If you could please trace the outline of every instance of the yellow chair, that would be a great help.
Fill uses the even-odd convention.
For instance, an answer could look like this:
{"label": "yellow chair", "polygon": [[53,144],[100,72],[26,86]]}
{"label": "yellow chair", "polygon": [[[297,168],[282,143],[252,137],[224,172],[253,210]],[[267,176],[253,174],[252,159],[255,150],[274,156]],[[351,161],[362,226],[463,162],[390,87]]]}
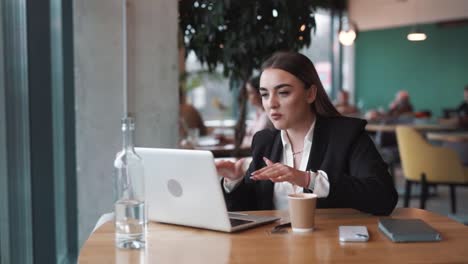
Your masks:
{"label": "yellow chair", "polygon": [[406,181],[404,202],[404,206],[408,208],[412,183],[420,183],[421,187],[420,208],[424,209],[427,198],[428,190],[429,185],[446,185],[450,186],[451,206],[452,213],[456,214],[456,198],[455,187],[458,185],[468,186],[468,168],[463,166],[457,153],[453,150],[449,148],[434,146],[427,142],[420,133],[413,128],[406,126],[397,126],[396,130],[397,140],[401,161],[403,171]]}

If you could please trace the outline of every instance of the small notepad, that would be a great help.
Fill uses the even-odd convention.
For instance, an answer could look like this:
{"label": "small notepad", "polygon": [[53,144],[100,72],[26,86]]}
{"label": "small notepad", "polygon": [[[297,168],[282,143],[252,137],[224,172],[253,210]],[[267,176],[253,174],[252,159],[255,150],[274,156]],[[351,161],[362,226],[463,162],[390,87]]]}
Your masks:
{"label": "small notepad", "polygon": [[406,219],[384,218],[380,218],[378,226],[380,231],[385,234],[388,238],[394,242],[424,242],[439,241],[442,239],[440,234],[434,229],[425,222],[420,219]]}

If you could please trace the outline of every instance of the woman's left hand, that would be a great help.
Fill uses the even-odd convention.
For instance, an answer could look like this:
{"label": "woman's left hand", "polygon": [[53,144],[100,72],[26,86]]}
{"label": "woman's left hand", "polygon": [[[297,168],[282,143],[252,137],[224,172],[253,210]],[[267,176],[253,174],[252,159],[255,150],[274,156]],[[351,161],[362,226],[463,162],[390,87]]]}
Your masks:
{"label": "woman's left hand", "polygon": [[256,180],[270,180],[273,182],[282,182],[286,181],[299,186],[303,187],[307,187],[309,174],[307,172],[301,171],[283,164],[281,163],[274,163],[268,159],[264,157],[264,160],[267,166],[252,173],[251,179]]}

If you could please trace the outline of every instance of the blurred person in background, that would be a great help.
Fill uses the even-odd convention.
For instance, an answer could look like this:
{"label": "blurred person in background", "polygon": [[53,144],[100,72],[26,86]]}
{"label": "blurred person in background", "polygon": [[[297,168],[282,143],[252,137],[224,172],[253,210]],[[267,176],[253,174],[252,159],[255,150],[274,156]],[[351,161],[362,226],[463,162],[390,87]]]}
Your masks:
{"label": "blurred person in background", "polygon": [[458,119],[458,125],[463,128],[468,128],[468,84],[464,89],[464,100],[456,109],[456,111]]}
{"label": "blurred person in background", "polygon": [[390,104],[389,106],[389,110],[387,113],[388,116],[393,117],[398,117],[402,115],[409,115],[413,113],[413,107],[410,101],[410,98],[408,92],[403,90],[401,90],[396,93],[395,98]]}
{"label": "blurred person in background", "polygon": [[204,123],[201,115],[197,109],[192,105],[186,101],[186,96],[184,91],[181,86],[179,89],[179,135],[182,140],[187,137],[189,129],[198,129],[199,135],[203,136],[207,134],[207,129]]}
{"label": "blurred person in background", "polygon": [[340,114],[347,116],[353,116],[359,114],[359,110],[353,105],[349,103],[349,94],[348,92],[344,90],[340,90],[338,93],[336,102],[334,103],[335,107]]}
{"label": "blurred person in background", "polygon": [[[251,146],[252,139],[256,132],[269,128],[274,128],[274,127],[269,118],[267,113],[264,110],[262,103],[262,99],[260,93],[259,86],[260,76],[252,76],[246,83],[247,99],[249,103],[254,109],[254,116],[247,125],[245,135],[243,139],[242,146],[247,147]],[[217,137],[224,143],[232,143],[235,141],[231,138],[223,137]]]}
{"label": "blurred person in background", "polygon": [[382,106],[377,109],[371,109],[366,112],[365,117],[366,120],[376,122],[386,121],[404,120],[413,118],[414,114],[413,109],[408,92],[403,90],[399,90],[395,95],[395,99],[391,102],[389,106],[389,110],[385,112]]}
{"label": "blurred person in background", "polygon": [[268,128],[273,128],[273,125],[269,119],[268,115],[265,111],[262,104],[262,99],[260,93],[259,86],[260,76],[255,76],[250,78],[246,84],[246,87],[248,98],[249,103],[254,107],[255,111],[255,115],[252,121],[248,125],[246,129],[246,133],[242,144],[247,146],[251,146],[252,139],[255,133],[261,130]]}
{"label": "blurred person in background", "polygon": [[463,96],[464,94],[464,99],[462,103],[457,107],[457,112],[459,116],[468,116],[468,84],[466,87],[465,85]]}

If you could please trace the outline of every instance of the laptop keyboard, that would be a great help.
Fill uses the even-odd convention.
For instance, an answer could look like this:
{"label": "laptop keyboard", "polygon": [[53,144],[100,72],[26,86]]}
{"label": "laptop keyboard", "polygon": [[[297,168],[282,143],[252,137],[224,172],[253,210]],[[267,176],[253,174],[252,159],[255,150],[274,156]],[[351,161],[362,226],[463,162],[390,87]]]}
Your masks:
{"label": "laptop keyboard", "polygon": [[251,223],[255,221],[244,220],[238,219],[237,219],[229,218],[232,228],[233,227],[248,223]]}

